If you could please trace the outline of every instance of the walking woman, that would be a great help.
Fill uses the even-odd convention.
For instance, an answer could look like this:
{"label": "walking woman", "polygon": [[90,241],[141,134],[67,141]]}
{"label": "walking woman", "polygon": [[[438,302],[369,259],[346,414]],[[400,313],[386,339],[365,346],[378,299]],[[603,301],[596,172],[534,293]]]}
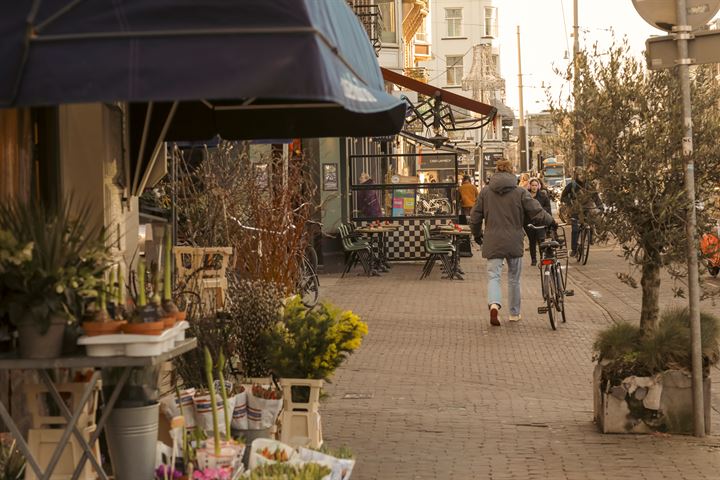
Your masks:
{"label": "walking woman", "polygon": [[[541,189],[541,184],[538,178],[530,178],[528,185],[528,189],[532,197],[537,200],[545,211],[552,216],[552,212],[551,203],[549,197],[545,191]],[[537,231],[524,226],[525,231],[529,241],[529,247],[531,259],[531,266],[535,266],[537,263],[537,253],[538,249],[537,244]]]}

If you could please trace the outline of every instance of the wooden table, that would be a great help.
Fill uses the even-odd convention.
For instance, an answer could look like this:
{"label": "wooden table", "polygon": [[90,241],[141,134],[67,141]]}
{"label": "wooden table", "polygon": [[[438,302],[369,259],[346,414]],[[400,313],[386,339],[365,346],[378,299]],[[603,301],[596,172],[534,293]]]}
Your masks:
{"label": "wooden table", "polygon": [[[132,368],[158,365],[195,348],[197,344],[195,337],[178,342],[170,351],[151,357],[128,357],[124,356],[106,357],[72,356],[47,359],[22,359],[14,355],[0,355],[0,369],[9,370],[23,369],[36,370],[67,422],[66,426],[44,473],[31,453],[28,445],[4,404],[0,401],[0,416],[12,434],[27,462],[27,468],[31,468],[38,479],[50,479],[63,451],[70,440],[70,434],[75,435],[78,445],[83,449],[83,455],[75,469],[72,479],[76,480],[80,476],[86,461],[89,459],[101,480],[107,480],[107,476],[93,454],[92,447],[99,437],[123,387],[129,378]],[[109,368],[116,367],[123,369],[122,375],[102,409],[102,414],[95,430],[87,443],[76,424],[87,402],[101,377],[100,368]],[[55,368],[95,368],[93,374],[85,387],[80,401],[73,407],[75,411],[71,413],[49,375],[47,370]]]}

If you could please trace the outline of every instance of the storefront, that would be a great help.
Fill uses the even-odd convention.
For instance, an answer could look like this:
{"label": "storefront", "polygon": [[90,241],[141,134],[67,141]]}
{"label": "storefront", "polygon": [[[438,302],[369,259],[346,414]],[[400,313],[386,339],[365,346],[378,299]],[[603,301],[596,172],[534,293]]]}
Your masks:
{"label": "storefront", "polygon": [[425,221],[433,225],[458,221],[458,154],[453,152],[427,150],[420,153],[392,154],[349,155],[350,192],[349,207],[351,221],[361,225],[377,221],[400,224],[401,228],[385,238],[388,257],[392,260],[411,260],[425,257],[424,240],[421,226]]}

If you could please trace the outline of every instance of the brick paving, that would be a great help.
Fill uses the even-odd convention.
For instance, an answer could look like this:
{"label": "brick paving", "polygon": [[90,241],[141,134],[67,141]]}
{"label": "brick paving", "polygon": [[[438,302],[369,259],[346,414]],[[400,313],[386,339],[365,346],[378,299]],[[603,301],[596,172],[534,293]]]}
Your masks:
{"label": "brick paving", "polygon": [[[509,324],[501,314],[502,327],[490,327],[486,305],[485,264],[478,254],[463,260],[466,281],[440,280],[437,269],[428,280],[419,281],[420,263],[396,264],[391,272],[380,277],[323,275],[320,284],[323,298],[357,312],[368,323],[370,332],[360,350],[336,373],[322,407],[324,438],[330,446],[348,445],[359,459],[352,479],[601,479],[605,478],[692,479],[717,478],[720,467],[720,436],[705,437],[599,434],[592,422],[591,346],[597,331],[622,318],[637,322],[640,293],[617,281],[614,272],[626,270],[615,248],[594,247],[587,267],[570,267],[570,286],[577,294],[567,301],[568,322],[552,332],[546,315],[537,314],[540,296],[538,274],[527,258],[522,276],[523,321]],[[713,432],[720,432],[720,414],[713,412]]]}

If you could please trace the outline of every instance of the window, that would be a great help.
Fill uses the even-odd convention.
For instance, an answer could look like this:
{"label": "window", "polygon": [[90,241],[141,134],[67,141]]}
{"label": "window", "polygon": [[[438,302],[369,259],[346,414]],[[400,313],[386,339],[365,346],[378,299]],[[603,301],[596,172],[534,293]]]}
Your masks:
{"label": "window", "polygon": [[445,8],[445,16],[447,27],[447,37],[458,37],[462,36],[462,8]]}
{"label": "window", "polygon": [[396,24],[396,15],[395,0],[378,0],[377,2],[382,18],[382,27],[381,40],[383,43],[398,44]]}
{"label": "window", "polygon": [[498,36],[497,7],[484,7],[485,15],[484,36],[494,38]]}
{"label": "window", "polygon": [[446,56],[446,66],[447,70],[446,77],[446,83],[451,86],[460,85],[462,80],[463,74],[463,56]]}
{"label": "window", "polygon": [[428,36],[426,28],[426,23],[424,18],[419,28],[415,35],[415,40],[418,42],[428,43]]}

